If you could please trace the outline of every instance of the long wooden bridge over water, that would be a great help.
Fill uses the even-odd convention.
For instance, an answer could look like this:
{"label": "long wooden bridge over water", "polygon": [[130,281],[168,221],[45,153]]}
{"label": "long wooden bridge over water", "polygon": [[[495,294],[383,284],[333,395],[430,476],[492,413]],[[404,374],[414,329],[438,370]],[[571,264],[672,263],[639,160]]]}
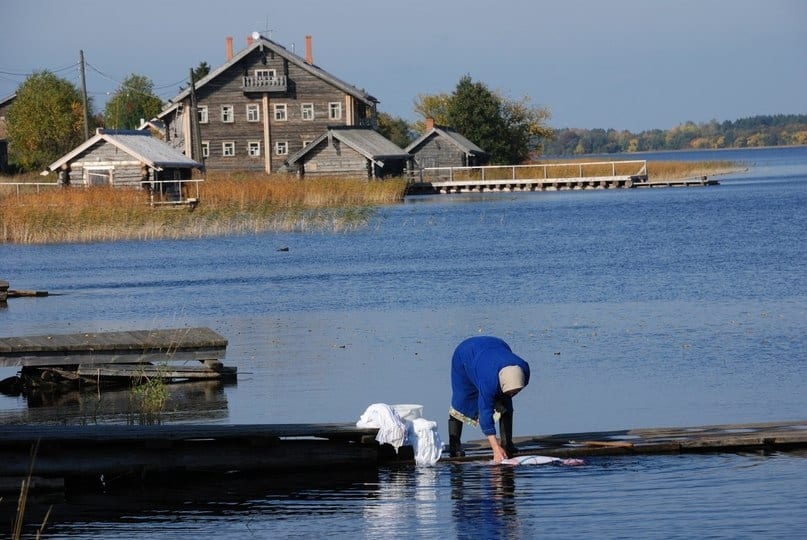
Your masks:
{"label": "long wooden bridge over water", "polygon": [[703,176],[691,178],[669,179],[653,181],[648,176],[646,160],[534,164],[501,166],[497,165],[466,167],[428,167],[421,170],[416,180],[410,184],[408,194],[432,194],[547,191],[655,187],[680,187],[717,185],[718,181]]}

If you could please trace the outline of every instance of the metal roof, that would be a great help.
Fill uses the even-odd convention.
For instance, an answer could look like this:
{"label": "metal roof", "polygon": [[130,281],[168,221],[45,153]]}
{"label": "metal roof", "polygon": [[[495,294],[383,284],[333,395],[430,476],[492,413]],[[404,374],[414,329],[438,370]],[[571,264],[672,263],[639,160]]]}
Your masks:
{"label": "metal roof", "polygon": [[435,126],[419,138],[406,147],[406,151],[410,153],[423,144],[431,137],[439,135],[446,137],[451,142],[467,154],[480,155],[487,155],[487,153],[478,146],[452,128],[445,126]]}
{"label": "metal roof", "polygon": [[202,164],[189,158],[164,142],[154,138],[146,131],[110,131],[98,130],[97,134],[49,166],[49,170],[53,171],[80,155],[101,142],[106,142],[115,146],[146,165],[157,170],[170,167],[191,168],[203,168]]}
{"label": "metal roof", "polygon": [[[233,55],[232,59],[216,69],[195,83],[196,92],[257,49],[266,49],[277,54],[317,77],[333,85],[346,93],[371,105],[379,103],[378,99],[364,91],[350,84],[345,82],[313,64],[308,64],[305,59],[288,50],[281,45],[260,35],[260,38],[253,41],[251,45]],[[169,100],[169,104],[157,115],[159,119],[176,108],[178,104],[190,95],[190,86]]]}
{"label": "metal roof", "polygon": [[407,159],[411,157],[409,153],[399,147],[376,131],[370,128],[340,127],[332,127],[301,150],[289,157],[286,161],[291,165],[296,163],[323,141],[332,138],[342,142],[367,158],[374,161],[380,162],[386,159]]}

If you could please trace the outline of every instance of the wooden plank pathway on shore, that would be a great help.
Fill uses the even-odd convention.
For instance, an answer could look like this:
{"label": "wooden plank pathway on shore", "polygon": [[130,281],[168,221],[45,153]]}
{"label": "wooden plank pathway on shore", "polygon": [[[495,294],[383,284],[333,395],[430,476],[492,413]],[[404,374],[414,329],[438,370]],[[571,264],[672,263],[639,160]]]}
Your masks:
{"label": "wooden plank pathway on shore", "polygon": [[178,360],[220,360],[226,355],[227,339],[208,328],[175,328],[173,329],[121,331],[113,332],[91,332],[0,338],[0,366],[36,366],[85,365]]}
{"label": "wooden plank pathway on shore", "polygon": [[[807,420],[801,421],[716,425],[688,427],[652,428],[602,432],[574,433],[513,438],[521,455],[535,454],[561,458],[612,455],[630,455],[672,453],[724,452],[763,450],[788,450],[807,447]],[[490,459],[491,452],[486,440],[476,440],[463,445],[467,455],[455,460],[475,460]]]}

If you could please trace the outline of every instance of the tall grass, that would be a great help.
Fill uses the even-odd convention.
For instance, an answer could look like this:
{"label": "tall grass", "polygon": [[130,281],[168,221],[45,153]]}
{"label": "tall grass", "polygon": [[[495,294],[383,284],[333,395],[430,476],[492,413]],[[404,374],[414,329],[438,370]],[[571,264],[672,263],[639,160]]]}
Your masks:
{"label": "tall grass", "polygon": [[403,199],[406,187],[405,179],[375,180],[335,178],[308,179],[302,180],[290,176],[267,177],[261,174],[218,174],[209,175],[200,187],[200,203],[192,213],[183,209],[152,208],[144,191],[103,187],[84,188],[75,186],[68,189],[53,188],[18,196],[14,193],[0,192],[0,243],[24,243],[29,244],[199,237],[268,231],[317,230],[346,231],[364,226],[372,215],[374,206],[398,202]]}

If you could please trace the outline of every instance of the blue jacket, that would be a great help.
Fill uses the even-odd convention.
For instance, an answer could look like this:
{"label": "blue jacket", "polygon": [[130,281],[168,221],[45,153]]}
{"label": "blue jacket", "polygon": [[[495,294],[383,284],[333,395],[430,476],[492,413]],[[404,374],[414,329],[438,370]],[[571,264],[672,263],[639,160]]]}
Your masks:
{"label": "blue jacket", "polygon": [[496,435],[494,419],[494,404],[497,400],[509,410],[513,410],[511,398],[501,392],[498,375],[502,368],[515,365],[521,367],[525,376],[525,386],[529,383],[530,371],[528,363],[513,353],[507,343],[499,338],[490,336],[476,336],[465,340],[458,345],[453,354],[451,374],[452,388],[452,408],[469,418],[478,418],[480,427],[485,435]]}

